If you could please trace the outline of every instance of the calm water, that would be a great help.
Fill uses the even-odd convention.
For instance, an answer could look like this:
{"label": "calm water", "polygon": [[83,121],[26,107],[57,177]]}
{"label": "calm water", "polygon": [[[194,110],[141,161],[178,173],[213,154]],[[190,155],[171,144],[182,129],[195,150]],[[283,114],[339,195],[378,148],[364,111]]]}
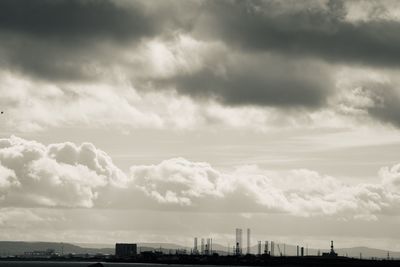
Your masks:
{"label": "calm water", "polygon": [[[37,267],[41,266],[46,267],[86,267],[96,262],[62,262],[40,261],[0,261],[0,267],[24,267],[22,266],[31,267]],[[140,267],[165,266],[161,264],[154,264],[132,263],[101,263],[106,267]],[[164,265],[170,267],[174,267],[191,266],[193,265]]]}
{"label": "calm water", "polygon": [[[39,261],[0,261],[0,267],[37,267],[41,266],[46,267],[85,267],[96,262],[61,262]],[[131,267],[129,266],[136,267],[151,267],[155,266],[159,267],[161,266],[176,267],[197,267],[200,265],[177,265],[171,264],[167,265],[159,264],[155,264],[133,263],[104,263],[102,262],[105,267]],[[205,265],[201,267],[206,267]],[[220,267],[222,266],[217,266]]]}
{"label": "calm water", "polygon": [[[86,267],[96,262],[62,262],[40,261],[0,261],[0,267],[38,267],[42,266],[47,267]],[[103,266],[108,267],[228,267],[229,265],[223,266],[225,265],[194,265],[172,264],[161,264],[147,263],[149,264],[143,263],[106,263],[102,262]],[[293,267],[293,265],[279,265],[279,267]],[[240,267],[246,267],[245,265]]]}

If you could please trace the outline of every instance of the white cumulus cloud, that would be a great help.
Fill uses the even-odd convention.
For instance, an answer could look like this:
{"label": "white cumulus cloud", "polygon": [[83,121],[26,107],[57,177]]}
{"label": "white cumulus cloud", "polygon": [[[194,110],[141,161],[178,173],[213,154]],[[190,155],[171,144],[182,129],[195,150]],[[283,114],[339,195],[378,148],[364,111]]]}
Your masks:
{"label": "white cumulus cloud", "polygon": [[192,202],[192,198],[199,198],[207,196],[214,196],[218,197],[223,195],[220,189],[218,183],[221,173],[212,168],[210,164],[203,162],[191,162],[182,158],[175,158],[166,160],[157,165],[143,166],[131,166],[131,176],[135,185],[149,196],[154,198],[161,203],[178,203],[184,205],[190,205]]}
{"label": "white cumulus cloud", "polygon": [[395,187],[400,184],[399,165],[389,168],[382,168],[380,175],[381,180],[376,183],[362,183],[355,185],[349,185],[336,178],[305,169],[285,171],[268,171],[255,166],[242,166],[231,172],[221,172],[214,169],[210,164],[201,162],[191,162],[182,158],[166,160],[157,165],[135,166],[131,167],[131,176],[136,187],[143,191],[146,195],[162,204],[173,204],[188,205],[197,208],[213,209],[218,206],[222,211],[227,210],[242,212],[272,212],[287,213],[300,216],[336,215],[345,218],[368,219],[376,219],[378,214],[399,213],[397,208],[400,204],[400,195]]}
{"label": "white cumulus cloud", "polygon": [[109,156],[89,143],[85,143],[79,146],[71,143],[54,144],[47,146],[37,142],[26,140],[14,136],[4,139],[0,139],[0,193],[1,199],[0,204],[14,206],[46,206],[51,207],[55,206],[68,207],[92,207],[98,195],[98,189],[109,185],[116,186],[123,186],[126,181],[126,175],[116,167]]}
{"label": "white cumulus cloud", "polygon": [[165,207],[175,210],[208,211],[243,213],[259,212],[264,213],[283,213],[299,216],[337,216],[347,218],[374,220],[381,214],[390,215],[399,215],[400,201],[400,164],[382,168],[375,183],[360,183],[353,185],[347,184],[339,179],[306,169],[279,171],[268,170],[255,165],[239,166],[231,171],[216,170],[212,165],[206,162],[193,162],[183,158],[172,158],[153,165],[132,165],[128,176],[116,166],[107,154],[88,142],[78,145],[68,142],[46,145],[13,136],[9,138],[0,139],[0,207],[49,207],[94,208],[98,207],[135,209],[139,207],[143,209],[157,209]]}

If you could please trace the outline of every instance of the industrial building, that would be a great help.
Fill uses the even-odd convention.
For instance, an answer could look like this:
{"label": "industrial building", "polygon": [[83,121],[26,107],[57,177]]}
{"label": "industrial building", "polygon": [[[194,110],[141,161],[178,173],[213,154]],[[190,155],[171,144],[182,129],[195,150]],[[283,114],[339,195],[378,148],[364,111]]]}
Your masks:
{"label": "industrial building", "polygon": [[192,250],[192,254],[197,255],[212,255],[213,253],[213,242],[212,238],[206,238],[208,239],[201,238],[200,250],[199,251],[198,244],[198,239],[196,236],[194,239],[194,245]]}
{"label": "industrial building", "polygon": [[32,251],[24,252],[24,257],[29,258],[50,258],[57,255],[54,249],[48,249],[43,251],[41,250],[36,250]]}
{"label": "industrial building", "polygon": [[332,242],[331,240],[331,248],[330,252],[324,253],[322,253],[322,256],[325,257],[337,257],[338,255],[334,250],[333,240]]}
{"label": "industrial building", "polygon": [[242,229],[238,228],[236,230],[236,236],[235,253],[237,255],[242,255]]}
{"label": "industrial building", "polygon": [[137,244],[129,243],[116,243],[115,248],[115,254],[116,258],[128,258],[135,257],[137,254]]}

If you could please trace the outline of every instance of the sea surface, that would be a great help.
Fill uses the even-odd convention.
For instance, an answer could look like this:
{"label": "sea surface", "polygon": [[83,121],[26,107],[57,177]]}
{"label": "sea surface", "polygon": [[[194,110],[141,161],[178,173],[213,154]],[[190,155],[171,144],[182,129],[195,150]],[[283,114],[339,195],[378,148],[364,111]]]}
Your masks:
{"label": "sea surface", "polygon": [[[0,267],[41,267],[39,266],[48,267],[86,267],[96,262],[62,262],[54,261],[56,262],[48,261],[0,261]],[[106,267],[158,267],[162,266],[175,267],[197,267],[200,265],[183,265],[171,264],[165,265],[167,264],[141,263],[112,263],[100,262]],[[206,267],[206,265],[202,265],[202,267]],[[209,267],[214,266],[212,265],[208,265]],[[222,267],[220,264],[218,267]]]}
{"label": "sea surface", "polygon": [[[97,262],[65,262],[53,261],[55,262],[49,261],[0,261],[0,267],[37,267],[41,266],[46,267],[86,267]],[[106,267],[145,267],[162,266],[166,264],[140,263],[112,263],[100,262]],[[179,265],[169,264],[168,267],[184,267],[182,266],[190,267],[194,266],[198,267],[198,265]]]}

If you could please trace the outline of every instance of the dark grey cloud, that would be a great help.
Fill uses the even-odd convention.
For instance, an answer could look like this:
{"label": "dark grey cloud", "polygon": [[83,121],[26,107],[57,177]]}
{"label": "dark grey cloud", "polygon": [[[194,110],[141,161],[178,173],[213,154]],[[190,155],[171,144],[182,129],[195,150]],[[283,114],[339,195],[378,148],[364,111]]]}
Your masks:
{"label": "dark grey cloud", "polygon": [[[202,11],[191,33],[200,40],[220,40],[231,49],[228,53],[246,55],[244,59],[232,64],[222,56],[198,72],[182,73],[168,79],[164,79],[159,87],[172,86],[182,93],[206,99],[212,97],[227,105],[261,105],[283,107],[300,107],[317,108],[325,105],[334,88],[333,71],[303,60],[307,58],[334,64],[353,64],[380,67],[397,67],[400,63],[400,25],[398,21],[387,20],[376,14],[370,14],[370,20],[354,22],[346,20],[347,11],[343,1],[328,1],[319,5],[314,1],[304,1],[300,7],[292,8],[287,4],[277,1],[208,1],[202,7]],[[394,107],[400,106],[398,97],[392,97],[370,112],[376,118],[388,120]],[[280,55],[281,62],[265,60],[264,54]],[[225,72],[222,74],[209,66],[223,65]],[[378,10],[380,15],[385,9],[378,5],[372,10]]]}
{"label": "dark grey cloud", "polygon": [[262,51],[275,51],[291,57],[314,57],[323,59],[331,62],[350,63],[385,66],[398,66],[400,61],[400,22],[376,18],[366,21],[351,22],[345,19],[347,11],[342,1],[329,1],[325,7],[310,7],[309,2],[304,2],[302,8],[294,9],[273,1],[210,1],[207,6],[207,14],[203,16],[202,22],[206,26],[198,27],[196,34],[201,38],[218,38],[230,45],[239,47],[244,50],[257,52]]}
{"label": "dark grey cloud", "polygon": [[155,33],[157,25],[152,22],[152,18],[146,14],[144,8],[139,2],[135,1],[131,5],[121,6],[113,2],[105,0],[86,1],[70,0],[40,0],[36,1],[16,0],[5,0],[0,2],[0,29],[4,31],[15,32],[31,35],[35,37],[62,39],[64,41],[72,41],[76,38],[108,38],[123,39],[133,37],[140,37]]}
{"label": "dark grey cloud", "polygon": [[7,69],[24,73],[36,78],[55,81],[78,80],[84,81],[95,78],[96,74],[90,67],[102,60],[102,51],[98,47],[94,46],[90,50],[88,45],[81,44],[79,49],[75,49],[71,46],[60,43],[43,40],[36,38],[28,38],[25,36],[14,36],[6,34],[0,34],[0,38],[4,40],[0,46],[0,55],[1,57],[0,64],[3,69]]}
{"label": "dark grey cloud", "polygon": [[[317,108],[325,105],[329,96],[334,92],[333,69],[324,68],[305,59],[337,64],[359,64],[378,67],[397,67],[400,63],[400,22],[387,20],[372,14],[369,21],[350,22],[346,19],[347,11],[343,1],[328,1],[319,5],[316,1],[306,1],[296,8],[292,8],[288,3],[277,1],[209,1],[201,7],[201,13],[197,18],[196,25],[190,33],[200,40],[220,41],[229,47],[231,54],[245,55],[243,59],[234,63],[226,61],[226,56],[221,56],[197,72],[181,73],[168,79],[163,79],[158,87],[172,86],[182,93],[205,99],[212,97],[227,105],[262,105],[282,107],[300,107]],[[281,61],[265,61],[265,54],[280,55]],[[223,75],[211,66],[224,65]]]}
{"label": "dark grey cloud", "polygon": [[105,71],[110,70],[120,55],[112,45],[105,45],[100,42],[84,40],[80,43],[78,40],[74,43],[66,43],[56,40],[50,40],[45,38],[29,37],[25,35],[13,35],[6,33],[0,33],[0,39],[3,40],[0,46],[0,68],[20,72],[30,76],[35,79],[44,80],[55,82],[73,81],[88,82],[101,78]]}
{"label": "dark grey cloud", "polygon": [[374,103],[374,105],[367,108],[368,113],[373,117],[383,122],[389,123],[397,127],[400,127],[400,88],[398,84],[369,83],[364,86],[363,90],[369,94]]}
{"label": "dark grey cloud", "polygon": [[0,67],[20,71],[36,78],[56,81],[93,80],[104,75],[99,70],[106,70],[120,59],[119,49],[133,49],[145,39],[168,34],[180,28],[185,18],[170,15],[180,9],[174,10],[175,5],[163,3],[157,6],[152,6],[144,1],[79,0],[39,0],[35,1],[17,0],[5,0],[0,2],[0,37],[2,41],[0,45]]}
{"label": "dark grey cloud", "polygon": [[[215,58],[215,62],[208,62],[209,67],[196,72],[190,73],[181,73],[170,78],[157,80],[157,88],[172,87],[181,93],[189,95],[195,98],[200,98],[207,99],[212,98],[226,105],[251,105],[285,107],[298,107],[317,108],[324,104],[327,97],[332,91],[333,87],[333,82],[329,72],[329,68],[322,64],[318,64],[311,61],[303,61],[287,62],[285,58],[266,55],[259,55],[256,57],[249,55],[236,55],[231,59],[225,59],[225,62],[221,63],[221,58]],[[222,66],[223,71],[218,71],[217,65]]]}

